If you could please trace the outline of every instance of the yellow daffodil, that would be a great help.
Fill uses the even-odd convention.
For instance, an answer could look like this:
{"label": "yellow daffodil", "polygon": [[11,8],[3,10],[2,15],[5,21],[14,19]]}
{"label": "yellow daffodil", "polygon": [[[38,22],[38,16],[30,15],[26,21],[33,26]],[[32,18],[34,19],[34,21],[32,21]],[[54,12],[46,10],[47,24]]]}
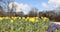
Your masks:
{"label": "yellow daffodil", "polygon": [[25,17],[22,17],[22,19],[25,19]]}
{"label": "yellow daffodil", "polygon": [[12,18],[14,18],[13,16]]}
{"label": "yellow daffodil", "polygon": [[28,19],[25,19],[26,22]]}
{"label": "yellow daffodil", "polygon": [[13,20],[15,20],[19,17],[12,17]]}
{"label": "yellow daffodil", "polygon": [[42,19],[45,21],[49,20],[49,18],[45,17]]}
{"label": "yellow daffodil", "polygon": [[5,17],[5,19],[11,19],[9,17]]}
{"label": "yellow daffodil", "polygon": [[37,19],[38,19],[38,17],[34,17]]}
{"label": "yellow daffodil", "polygon": [[21,19],[21,17],[18,18]]}
{"label": "yellow daffodil", "polygon": [[18,17],[14,17],[13,20],[16,20],[17,18]]}
{"label": "yellow daffodil", "polygon": [[44,17],[41,16],[42,20]]}
{"label": "yellow daffodil", "polygon": [[15,20],[11,20],[11,23],[15,22],[13,21]]}
{"label": "yellow daffodil", "polygon": [[28,18],[25,18],[25,21],[29,21],[30,17],[26,17]]}
{"label": "yellow daffodil", "polygon": [[37,18],[35,22],[38,22],[39,20]]}
{"label": "yellow daffodil", "polygon": [[34,22],[35,22],[35,18],[29,18],[29,21]]}
{"label": "yellow daffodil", "polygon": [[29,19],[29,17],[26,18]]}
{"label": "yellow daffodil", "polygon": [[0,16],[0,20],[3,20],[2,16],[1,18]]}

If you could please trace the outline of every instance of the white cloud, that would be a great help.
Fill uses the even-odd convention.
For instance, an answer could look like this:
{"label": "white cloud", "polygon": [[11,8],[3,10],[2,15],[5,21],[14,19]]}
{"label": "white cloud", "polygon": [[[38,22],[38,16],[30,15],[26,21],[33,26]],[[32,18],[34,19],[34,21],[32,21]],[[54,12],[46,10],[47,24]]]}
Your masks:
{"label": "white cloud", "polygon": [[45,7],[47,7],[47,4],[44,2],[41,4]]}
{"label": "white cloud", "polygon": [[56,7],[54,8],[59,7],[60,7],[60,0],[49,0],[48,3],[50,5],[54,5]]}
{"label": "white cloud", "polygon": [[[14,2],[14,6],[16,6],[16,12],[24,11],[26,9],[30,9],[30,6],[26,4],[21,4],[23,3],[20,4],[16,2]],[[12,3],[9,4],[10,10],[12,7]]]}
{"label": "white cloud", "polygon": [[60,7],[60,0],[48,0],[48,3],[43,3],[44,5],[43,6],[47,5],[48,8],[53,7],[51,8],[56,8]]}

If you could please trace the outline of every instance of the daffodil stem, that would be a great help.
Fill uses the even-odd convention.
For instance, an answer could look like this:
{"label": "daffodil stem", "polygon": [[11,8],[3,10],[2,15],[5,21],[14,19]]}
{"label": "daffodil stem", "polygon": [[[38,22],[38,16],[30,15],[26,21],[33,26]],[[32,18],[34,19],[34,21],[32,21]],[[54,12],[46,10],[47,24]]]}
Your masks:
{"label": "daffodil stem", "polygon": [[13,32],[13,23],[11,23],[11,32]]}

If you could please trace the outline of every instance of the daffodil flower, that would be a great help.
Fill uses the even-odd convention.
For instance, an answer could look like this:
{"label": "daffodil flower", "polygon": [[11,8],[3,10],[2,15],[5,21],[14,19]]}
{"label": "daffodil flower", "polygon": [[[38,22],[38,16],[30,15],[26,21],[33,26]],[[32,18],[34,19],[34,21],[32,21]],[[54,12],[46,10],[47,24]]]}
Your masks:
{"label": "daffodil flower", "polygon": [[11,23],[15,22],[13,21],[15,20],[11,20]]}
{"label": "daffodil flower", "polygon": [[5,17],[5,19],[11,19],[9,17]]}
{"label": "daffodil flower", "polygon": [[22,19],[25,19],[25,17],[22,17]]}
{"label": "daffodil flower", "polygon": [[0,20],[3,20],[2,16],[1,18],[0,16]]}
{"label": "daffodil flower", "polygon": [[38,22],[40,20],[36,19],[35,22]]}
{"label": "daffodil flower", "polygon": [[35,18],[29,18],[29,21],[34,22],[35,22]]}

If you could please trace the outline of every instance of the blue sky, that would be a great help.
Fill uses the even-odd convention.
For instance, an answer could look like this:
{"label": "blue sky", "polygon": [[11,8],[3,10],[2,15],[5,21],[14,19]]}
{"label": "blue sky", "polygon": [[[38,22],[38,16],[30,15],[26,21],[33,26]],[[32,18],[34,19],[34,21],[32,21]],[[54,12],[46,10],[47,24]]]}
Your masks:
{"label": "blue sky", "polygon": [[[31,8],[31,7],[36,7],[39,11],[43,10],[42,11],[48,10],[48,11],[56,8],[59,8],[60,7],[60,0],[15,0],[15,4],[18,5],[18,8],[17,9],[18,12],[21,11],[20,9],[24,10],[24,13],[28,13],[29,12],[29,10],[25,8],[28,8],[28,7]],[[10,7],[13,6],[11,5]],[[2,3],[1,3],[2,4]],[[27,5],[26,5],[27,4]],[[3,5],[2,5],[3,6]],[[18,10],[19,10],[19,11]]]}
{"label": "blue sky", "polygon": [[47,9],[42,6],[42,2],[48,3],[47,2],[49,1],[47,0],[16,0],[16,3],[17,1],[20,5],[20,3],[27,4],[30,6],[32,6],[38,8],[39,10],[43,10]]}
{"label": "blue sky", "polygon": [[[60,8],[60,0],[16,0],[16,3],[17,1],[20,5],[22,3],[23,4],[27,4],[29,6],[36,7],[40,12],[41,10],[44,11],[48,10],[48,11],[52,10],[56,10],[56,8]],[[27,10],[28,11],[23,11],[26,13],[29,11]]]}

